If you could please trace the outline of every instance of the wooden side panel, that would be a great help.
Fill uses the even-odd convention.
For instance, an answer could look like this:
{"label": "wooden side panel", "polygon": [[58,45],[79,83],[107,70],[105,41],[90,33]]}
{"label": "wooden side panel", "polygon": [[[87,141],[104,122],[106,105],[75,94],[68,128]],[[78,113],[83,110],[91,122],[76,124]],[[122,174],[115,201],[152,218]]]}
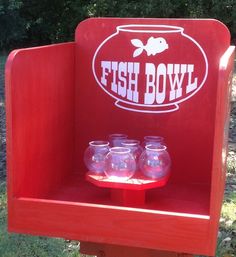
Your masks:
{"label": "wooden side panel", "polygon": [[217,90],[216,116],[215,121],[214,144],[214,152],[211,187],[210,216],[211,218],[209,234],[211,246],[213,252],[216,246],[218,227],[220,216],[220,211],[222,206],[222,202],[224,194],[225,181],[227,160],[228,142],[229,121],[230,115],[230,103],[232,82],[233,70],[235,54],[235,46],[230,46],[221,58],[219,65],[218,81]]}
{"label": "wooden side panel", "polygon": [[10,227],[10,231],[27,233],[35,235],[41,235],[54,236],[85,241],[128,246],[163,250],[179,252],[183,252],[208,255],[209,251],[207,247],[208,240],[207,236],[209,221],[209,216],[197,215],[187,215],[179,213],[171,213],[145,210],[134,208],[109,206],[58,201],[22,198],[14,200],[14,207]]}
{"label": "wooden side panel", "polygon": [[62,44],[33,48],[17,50],[12,52],[7,60],[6,69],[6,100],[7,134],[8,185],[10,201],[12,197],[23,196],[29,196],[34,197],[45,194],[59,183],[68,171],[73,169],[74,127],[74,43]]}

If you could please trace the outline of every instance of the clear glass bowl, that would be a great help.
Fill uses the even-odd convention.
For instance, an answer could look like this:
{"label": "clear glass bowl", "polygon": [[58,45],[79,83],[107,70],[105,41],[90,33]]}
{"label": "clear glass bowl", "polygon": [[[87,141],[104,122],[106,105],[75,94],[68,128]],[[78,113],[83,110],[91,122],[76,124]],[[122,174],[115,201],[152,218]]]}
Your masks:
{"label": "clear glass bowl", "polygon": [[109,142],[107,141],[90,141],[89,144],[88,148],[85,150],[84,157],[84,161],[86,166],[89,171],[98,174],[103,174],[104,172],[105,162],[105,158],[107,154],[109,151]]}
{"label": "clear glass bowl", "polygon": [[162,145],[147,145],[144,150],[139,159],[139,167],[142,172],[146,177],[154,179],[160,179],[168,175],[170,171],[171,163],[170,155],[167,151],[167,150],[166,146]]}
{"label": "clear glass bowl", "polygon": [[151,145],[149,144],[156,145],[165,145],[164,138],[160,136],[145,136],[144,139],[143,143],[143,147],[147,146],[145,145]]}
{"label": "clear glass bowl", "polygon": [[126,139],[121,142],[121,144],[122,146],[130,149],[130,152],[134,157],[136,161],[137,162],[143,150],[143,149],[140,145],[140,141],[132,139]]}
{"label": "clear glass bowl", "polygon": [[107,155],[105,159],[105,169],[104,171],[107,177],[112,180],[117,181],[124,181],[129,179],[134,175],[136,168],[136,163],[135,159],[131,153],[130,154],[130,149],[123,147],[112,147]]}
{"label": "clear glass bowl", "polygon": [[110,146],[113,147],[119,147],[123,146],[121,144],[121,142],[124,140],[128,138],[129,137],[125,134],[121,134],[115,133],[117,134],[110,134],[109,137]]}

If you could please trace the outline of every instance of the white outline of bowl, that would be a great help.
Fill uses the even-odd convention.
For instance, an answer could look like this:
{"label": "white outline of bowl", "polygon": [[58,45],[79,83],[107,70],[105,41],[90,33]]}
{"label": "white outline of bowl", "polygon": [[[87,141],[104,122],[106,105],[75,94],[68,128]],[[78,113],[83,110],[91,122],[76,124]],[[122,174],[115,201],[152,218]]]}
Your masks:
{"label": "white outline of bowl", "polygon": [[[92,64],[92,69],[94,77],[99,86],[109,95],[116,100],[115,105],[123,109],[136,112],[153,113],[161,113],[177,111],[179,108],[178,104],[183,102],[187,100],[197,93],[203,86],[205,82],[208,75],[208,61],[206,55],[204,51],[198,42],[191,37],[184,33],[184,28],[176,26],[164,25],[131,24],[127,25],[116,26],[117,31],[105,39],[97,48],[93,57]],[[201,83],[193,92],[186,97],[183,98],[178,101],[165,104],[157,104],[153,105],[147,104],[141,104],[135,103],[121,99],[117,97],[112,94],[107,90],[105,88],[99,81],[95,71],[95,63],[97,55],[100,50],[107,41],[119,34],[119,31],[131,32],[136,33],[172,33],[181,32],[181,35],[187,38],[195,44],[201,52],[204,58],[205,64],[206,65],[205,70],[205,74]],[[175,106],[175,108],[170,110],[153,110],[155,111],[150,110],[134,109],[121,106],[117,103],[122,102],[128,105],[135,106],[147,107],[151,108],[155,108],[167,106]],[[170,30],[140,30],[128,29],[134,27],[140,28],[144,27],[149,28],[147,27],[154,28],[166,28]]]}

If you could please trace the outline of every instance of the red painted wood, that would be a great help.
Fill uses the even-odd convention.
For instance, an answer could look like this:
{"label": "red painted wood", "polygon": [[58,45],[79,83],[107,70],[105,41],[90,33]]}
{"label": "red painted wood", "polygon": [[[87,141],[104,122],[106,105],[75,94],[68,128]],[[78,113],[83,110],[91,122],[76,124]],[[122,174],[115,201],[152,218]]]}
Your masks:
{"label": "red painted wood", "polygon": [[108,178],[104,175],[97,175],[93,173],[86,173],[86,180],[90,182],[99,187],[112,188],[122,189],[137,190],[144,190],[159,187],[165,186],[169,178],[169,175],[162,178],[158,180],[152,179],[150,179],[141,174],[141,172],[136,172],[136,173],[131,179],[124,181],[119,181],[117,182]]}
{"label": "red painted wood", "polygon": [[[147,194],[146,203],[143,209],[163,211],[182,213],[191,214],[209,215],[209,204],[208,200],[210,193],[209,188],[203,185],[195,185],[177,184],[168,183],[166,187],[148,190],[146,193]],[[110,198],[110,190],[105,188],[100,188],[89,183],[85,183],[77,174],[73,174],[73,175],[65,180],[63,185],[60,186],[51,192],[46,198],[50,200],[51,199],[62,201],[68,201],[88,203],[92,203],[104,205],[119,205],[119,204],[112,202]],[[137,207],[134,204],[133,207]]]}
{"label": "red painted wood", "polygon": [[131,179],[124,181],[120,182],[116,182],[108,178],[104,175],[98,175],[91,172],[86,172],[86,180],[98,187],[106,188],[110,188],[111,195],[111,199],[114,203],[123,205],[128,206],[145,205],[145,190],[165,186],[169,178],[169,174],[159,180],[149,179],[140,173],[142,172],[137,172]]}
{"label": "red painted wood", "polygon": [[146,190],[137,190],[121,189],[111,188],[111,200],[116,204],[127,206],[145,206],[145,198]]}
{"label": "red painted wood", "polygon": [[[89,141],[96,139],[106,139],[109,134],[118,132],[128,134],[130,138],[136,138],[142,141],[145,135],[161,135],[165,138],[172,161],[172,174],[170,179],[175,182],[182,181],[189,183],[206,183],[210,186],[211,181],[213,136],[215,123],[214,118],[216,98],[216,92],[218,64],[220,58],[228,47],[230,43],[230,36],[226,28],[220,22],[213,20],[152,19],[111,19],[102,18],[98,19],[90,19],[80,24],[76,31],[76,118],[76,154],[77,158],[76,165],[77,170],[83,173],[85,168],[83,163],[80,161],[83,157],[84,150],[87,146]],[[114,99],[108,95],[100,88],[95,79],[91,67],[94,54],[100,44],[110,35],[115,32],[118,25],[133,24],[164,24],[184,27],[184,32],[197,40],[207,54],[209,66],[208,75],[206,83],[199,92],[190,99],[181,104],[179,111],[161,114],[147,114],[122,110],[114,105]],[[186,47],[182,47],[181,49],[175,52],[176,57],[175,62],[180,64],[184,56],[191,56]],[[125,48],[133,50],[132,45],[122,46],[114,43],[114,50],[108,49],[107,51],[123,54]],[[128,58],[119,57],[121,61],[136,61],[132,57]],[[99,31],[102,26],[102,33],[94,33],[94,31]],[[210,38],[205,35],[212,35]],[[204,105],[204,112],[201,110]],[[96,123],[96,130],[93,129]],[[83,126],[86,122],[87,126]]]}
{"label": "red painted wood", "polygon": [[6,65],[6,89],[7,133],[7,146],[9,193],[10,197],[28,196],[35,197],[45,195],[51,190],[62,182],[68,170],[73,171],[74,128],[74,47],[74,43],[61,44],[35,48],[17,50],[12,52],[9,56]]}
{"label": "red painted wood", "polygon": [[110,205],[101,205],[76,202],[27,198],[13,199],[12,219],[8,221],[10,231],[38,235],[56,236],[84,241],[139,247],[171,251],[177,252],[200,253],[207,255],[209,254],[208,243],[209,243],[208,236],[209,217],[201,215],[192,215],[181,213],[162,212],[137,208],[123,207],[117,207]]}
{"label": "red painted wood", "polygon": [[212,185],[210,207],[210,214],[211,218],[210,229],[211,233],[209,235],[211,238],[211,245],[212,251],[214,251],[217,239],[219,220],[220,217],[219,214],[221,210],[224,193],[224,189],[225,185],[227,164],[228,142],[229,121],[230,115],[230,109],[232,82],[233,70],[235,55],[235,46],[230,46],[226,51],[220,60],[219,67],[218,78],[217,101],[216,106],[216,110],[214,140],[213,167],[214,172],[212,175]]}
{"label": "red painted wood", "polygon": [[[76,31],[75,43],[62,44],[14,51],[9,56],[6,67],[6,94],[7,140],[9,231],[14,232],[61,237],[105,244],[110,244],[195,254],[214,255],[225,175],[225,158],[222,164],[222,147],[225,149],[229,96],[229,79],[233,63],[233,48],[225,55],[228,65],[223,62],[221,58],[230,45],[230,36],[228,30],[220,22],[213,20],[155,19],[110,19],[100,18],[87,20],[79,25]],[[208,62],[208,75],[204,85],[194,96],[179,104],[179,111],[159,114],[132,112],[120,108],[114,105],[114,99],[98,86],[92,71],[92,61],[95,53],[101,43],[116,30],[117,26],[130,24],[149,25],[155,24],[182,27],[187,35],[197,41],[206,54]],[[146,200],[144,206],[125,207],[111,200],[109,189],[98,187],[84,180],[86,169],[83,162],[83,153],[90,140],[106,139],[109,133],[127,133],[130,137],[142,140],[144,135],[164,135],[172,161],[172,172],[169,183],[164,187],[151,189],[146,192]],[[177,41],[172,61],[181,64],[199,54],[193,49],[189,49]],[[107,50],[99,53],[99,58],[128,53],[133,45],[121,45],[123,38]],[[134,61],[136,57],[124,56],[117,61]],[[164,61],[162,53],[154,62]],[[203,66],[198,70],[199,78],[203,73]],[[197,59],[192,61],[197,66]],[[175,40],[168,37],[169,42]],[[143,53],[146,57],[147,48]],[[148,38],[143,37],[143,43]]]}

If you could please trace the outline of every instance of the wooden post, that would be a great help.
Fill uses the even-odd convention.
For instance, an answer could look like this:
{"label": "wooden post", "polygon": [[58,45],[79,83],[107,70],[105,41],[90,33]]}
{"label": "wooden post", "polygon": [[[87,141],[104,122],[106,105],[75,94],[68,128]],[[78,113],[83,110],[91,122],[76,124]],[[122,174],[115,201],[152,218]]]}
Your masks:
{"label": "wooden post", "polygon": [[184,253],[180,253],[165,251],[151,249],[122,246],[115,245],[105,244],[86,242],[80,242],[80,252],[83,254],[94,255],[98,257],[134,257],[132,256],[139,257],[193,257],[193,255]]}

